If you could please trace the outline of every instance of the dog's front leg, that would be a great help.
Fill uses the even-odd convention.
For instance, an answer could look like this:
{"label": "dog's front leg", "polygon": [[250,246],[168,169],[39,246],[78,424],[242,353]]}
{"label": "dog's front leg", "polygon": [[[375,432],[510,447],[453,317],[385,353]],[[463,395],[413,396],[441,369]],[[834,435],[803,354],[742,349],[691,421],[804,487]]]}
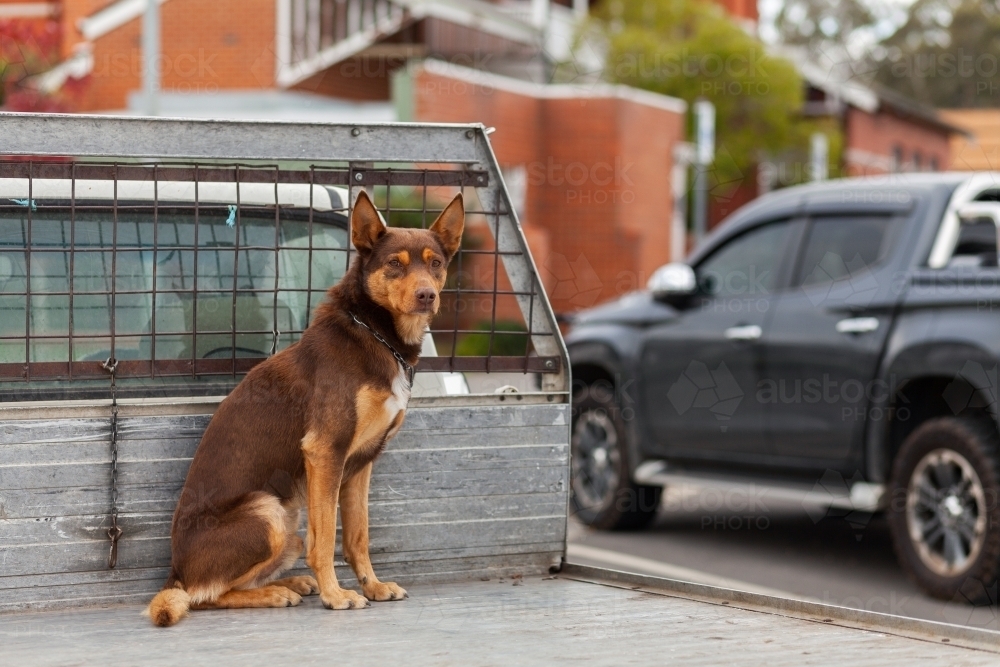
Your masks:
{"label": "dog's front leg", "polygon": [[334,453],[332,438],[325,438],[318,433],[310,431],[303,440],[302,447],[306,469],[308,518],[306,562],[313,571],[319,584],[321,601],[329,609],[342,609],[361,608],[368,605],[367,599],[353,591],[341,588],[338,583],[334,567],[337,501],[343,475],[344,461]]}
{"label": "dog's front leg", "polygon": [[408,596],[406,591],[395,583],[379,581],[372,568],[369,552],[368,515],[368,495],[372,464],[369,464],[342,483],[340,491],[340,504],[342,511],[343,539],[343,549],[345,558],[352,567],[367,599],[378,601],[400,600]]}

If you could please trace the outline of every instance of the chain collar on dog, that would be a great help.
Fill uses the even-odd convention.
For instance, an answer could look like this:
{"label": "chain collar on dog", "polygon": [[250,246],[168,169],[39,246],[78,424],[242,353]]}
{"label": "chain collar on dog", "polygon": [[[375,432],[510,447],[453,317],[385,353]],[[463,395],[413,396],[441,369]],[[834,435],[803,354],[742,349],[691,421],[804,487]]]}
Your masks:
{"label": "chain collar on dog", "polygon": [[357,318],[354,314],[349,312],[350,315],[355,322],[365,328],[380,342],[391,351],[396,360],[401,364],[407,377],[410,387],[412,387],[414,378],[414,367],[407,363],[401,354],[383,337],[373,329]]}

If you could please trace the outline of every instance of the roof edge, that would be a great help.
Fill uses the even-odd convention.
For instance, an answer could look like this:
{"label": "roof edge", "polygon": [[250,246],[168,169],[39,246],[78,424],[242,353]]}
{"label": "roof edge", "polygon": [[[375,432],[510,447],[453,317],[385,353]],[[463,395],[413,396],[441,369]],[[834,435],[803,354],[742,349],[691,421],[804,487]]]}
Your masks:
{"label": "roof edge", "polygon": [[560,84],[549,84],[526,81],[462,66],[431,58],[421,62],[418,67],[430,73],[464,81],[472,84],[541,99],[613,98],[631,101],[647,106],[685,115],[689,106],[684,100],[620,84],[597,83],[590,85]]}

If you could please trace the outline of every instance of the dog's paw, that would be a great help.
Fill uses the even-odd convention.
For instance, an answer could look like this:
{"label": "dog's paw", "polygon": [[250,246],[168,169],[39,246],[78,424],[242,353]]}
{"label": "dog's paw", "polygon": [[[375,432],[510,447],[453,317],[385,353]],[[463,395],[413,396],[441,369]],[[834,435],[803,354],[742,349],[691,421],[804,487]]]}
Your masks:
{"label": "dog's paw", "polygon": [[327,609],[341,610],[352,609],[359,609],[369,606],[368,599],[352,590],[346,589],[338,589],[329,593],[321,593],[320,597],[323,604]]}
{"label": "dog's paw", "polygon": [[302,600],[301,595],[294,591],[288,588],[280,586],[271,586],[267,588],[268,604],[265,606],[276,607],[290,607],[299,605]]}
{"label": "dog's paw", "polygon": [[363,585],[362,587],[365,597],[370,600],[377,601],[382,601],[401,600],[409,596],[403,588],[392,582],[375,582]]}
{"label": "dog's paw", "polygon": [[300,595],[305,596],[319,593],[319,586],[316,580],[311,576],[294,576],[272,582],[272,585],[281,586],[291,590]]}

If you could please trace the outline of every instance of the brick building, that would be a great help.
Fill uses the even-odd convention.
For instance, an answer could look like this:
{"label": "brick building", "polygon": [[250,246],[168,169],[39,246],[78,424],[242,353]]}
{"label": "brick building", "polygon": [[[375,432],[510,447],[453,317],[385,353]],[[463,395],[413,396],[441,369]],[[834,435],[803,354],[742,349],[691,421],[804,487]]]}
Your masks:
{"label": "brick building", "polygon": [[951,163],[949,169],[957,171],[977,171],[981,170],[992,171],[1000,170],[1000,109],[954,109],[942,111],[942,116],[949,122],[965,130],[966,134],[953,135],[951,147]]}
{"label": "brick building", "polygon": [[593,305],[643,286],[654,270],[671,259],[671,245],[684,242],[673,238],[673,197],[670,180],[673,147],[684,138],[685,105],[682,101],[622,86],[596,85],[586,87],[535,84],[435,61],[429,61],[411,70],[415,120],[455,122],[478,120],[498,129],[491,139],[499,161],[508,175],[508,183],[541,274],[557,312],[568,312]]}
{"label": "brick building", "polygon": [[[220,91],[297,90],[355,100],[388,100],[392,73],[413,58],[438,57],[521,78],[545,80],[545,54],[559,58],[568,47],[576,20],[587,8],[579,1],[526,0],[439,2],[414,2],[410,0],[212,0],[161,0],[161,89],[166,93],[211,93]],[[143,64],[140,35],[145,0],[60,0],[44,3],[17,3],[48,7],[62,34],[62,64],[42,83],[55,90],[69,78],[88,78],[87,95],[79,102],[79,111],[124,109],[130,105],[129,94],[140,89]]]}
{"label": "brick building", "polygon": [[950,163],[951,137],[963,131],[944,119],[935,109],[911,100],[889,90],[867,86],[851,81],[838,81],[830,73],[810,64],[799,64],[807,85],[804,115],[808,117],[828,117],[837,121],[844,136],[844,150],[840,172],[850,176],[883,174],[905,171],[938,171],[947,169]]}
{"label": "brick building", "polygon": [[[365,120],[481,121],[498,129],[493,139],[523,217],[525,229],[557,312],[571,312],[641,286],[655,267],[685,254],[684,217],[675,215],[674,150],[684,138],[684,103],[659,95],[592,83],[585,87],[549,86],[549,63],[567,57],[578,20],[587,14],[588,0],[213,0],[161,0],[161,112],[169,115],[352,121]],[[39,87],[52,92],[80,82],[76,110],[142,113],[140,19],[146,0],[59,0],[15,4],[33,20],[58,26],[60,62],[36,80]],[[950,163],[950,137],[957,131],[930,110],[852,82],[836,81],[831,74],[794,57],[807,83],[805,115],[832,118],[846,139],[839,173],[852,175],[943,168]],[[761,183],[759,173],[715,188],[710,199],[710,223],[715,223],[777,183]],[[757,24],[756,0],[716,0],[751,32]],[[603,64],[592,55],[587,71],[600,71]]]}

